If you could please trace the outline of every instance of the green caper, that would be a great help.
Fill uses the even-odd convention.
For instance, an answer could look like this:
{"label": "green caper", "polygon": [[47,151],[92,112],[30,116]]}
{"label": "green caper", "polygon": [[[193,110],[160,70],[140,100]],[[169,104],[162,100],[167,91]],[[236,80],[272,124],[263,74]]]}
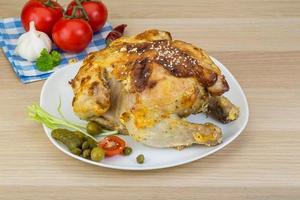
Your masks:
{"label": "green caper", "polygon": [[90,146],[88,141],[84,141],[82,144],[81,149],[84,150],[89,149]]}
{"label": "green caper", "polygon": [[82,156],[84,158],[89,158],[91,154],[91,150],[89,149],[85,149],[84,151],[83,149]]}
{"label": "green caper", "polygon": [[89,144],[89,148],[91,148],[91,149],[95,147],[97,147],[97,142],[92,139],[93,138],[88,137],[87,139],[86,137],[86,140]]}
{"label": "green caper", "polygon": [[88,122],[88,123],[86,127],[88,133],[92,135],[96,135],[100,133],[101,133],[102,129],[102,127],[97,123],[93,121],[92,121]]}
{"label": "green caper", "polygon": [[96,147],[92,149],[91,154],[91,159],[94,161],[100,161],[104,158],[105,154],[105,152],[103,151],[104,150],[98,147]]}
{"label": "green caper", "polygon": [[145,159],[143,154],[141,154],[137,156],[136,159],[137,163],[142,164],[144,163],[144,159]]}
{"label": "green caper", "polygon": [[77,148],[70,148],[71,153],[72,153],[79,156],[80,154],[81,156],[82,150],[78,148]]}
{"label": "green caper", "polygon": [[123,154],[126,155],[130,155],[132,152],[132,148],[130,147],[125,147],[123,151]]}

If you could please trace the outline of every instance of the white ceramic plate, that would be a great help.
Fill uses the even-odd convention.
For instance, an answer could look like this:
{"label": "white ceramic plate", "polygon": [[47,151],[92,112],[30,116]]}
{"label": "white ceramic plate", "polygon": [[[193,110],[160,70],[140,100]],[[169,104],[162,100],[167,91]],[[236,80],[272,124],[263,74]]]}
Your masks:
{"label": "white ceramic plate", "polygon": [[[197,145],[179,151],[173,148],[161,149],[152,148],[139,143],[135,141],[129,136],[119,136],[125,139],[128,145],[133,148],[133,153],[129,156],[115,156],[110,158],[106,158],[100,162],[96,162],[84,159],[69,152],[67,148],[63,145],[54,140],[51,136],[51,130],[44,126],[44,129],[49,139],[55,146],[68,155],[84,162],[104,167],[127,170],[144,170],[157,169],[171,167],[180,165],[194,161],[209,155],[223,148],[235,139],[244,129],[248,121],[249,113],[247,100],[243,91],[238,82],[225,66],[212,57],[213,60],[219,67],[225,76],[230,86],[230,91],[225,94],[234,104],[240,106],[240,115],[237,120],[228,124],[223,124],[209,117],[208,118],[203,114],[193,115],[188,118],[189,121],[198,123],[211,122],[219,126],[223,132],[223,143],[214,147],[208,147]],[[58,117],[57,107],[59,103],[59,97],[62,101],[62,110],[66,118],[72,121],[84,123],[87,123],[77,118],[73,112],[71,104],[73,96],[72,90],[68,82],[76,75],[81,63],[74,63],[58,70],[50,76],[43,86],[40,99],[40,105],[48,112]],[[136,164],[136,156],[143,153],[145,157],[145,164]]]}

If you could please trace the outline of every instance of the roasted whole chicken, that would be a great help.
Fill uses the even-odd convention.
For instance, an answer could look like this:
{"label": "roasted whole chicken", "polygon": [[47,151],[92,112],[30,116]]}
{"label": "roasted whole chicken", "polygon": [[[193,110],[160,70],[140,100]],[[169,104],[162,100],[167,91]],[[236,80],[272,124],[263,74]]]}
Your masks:
{"label": "roasted whole chicken", "polygon": [[202,112],[207,114],[211,114],[221,121],[225,123],[235,120],[239,114],[239,109],[221,94],[229,90],[229,86],[220,70],[203,50],[183,41],[173,40],[169,32],[154,30],[149,30],[132,37],[122,37],[114,41],[104,49],[90,54],[84,61],[77,75],[70,81],[74,94],[74,98],[72,103],[74,112],[82,119],[96,121],[107,129],[114,129],[123,134],[128,134],[138,141],[149,146],[161,148],[166,147],[174,147],[181,148],[195,144],[201,144],[210,146],[219,144],[222,140],[222,130],[212,123],[198,124],[188,122],[184,117]]}

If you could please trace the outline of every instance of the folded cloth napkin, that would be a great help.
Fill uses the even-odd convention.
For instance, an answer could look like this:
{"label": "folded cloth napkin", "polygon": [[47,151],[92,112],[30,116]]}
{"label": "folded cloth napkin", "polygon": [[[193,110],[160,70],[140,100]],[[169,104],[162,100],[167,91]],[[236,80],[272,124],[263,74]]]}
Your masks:
{"label": "folded cloth napkin", "polygon": [[48,78],[53,71],[66,65],[70,59],[81,60],[86,57],[87,54],[91,52],[96,51],[105,47],[105,39],[108,33],[112,30],[112,26],[108,23],[99,31],[95,33],[92,40],[87,48],[83,52],[74,54],[70,53],[63,52],[53,45],[53,50],[60,51],[62,59],[60,65],[56,67],[51,71],[44,72],[37,70],[35,66],[35,62],[30,62],[21,58],[21,57],[16,55],[14,51],[16,47],[17,40],[21,34],[25,32],[23,28],[21,23],[20,18],[6,18],[4,19],[0,19],[0,44],[5,54],[17,76],[18,76],[22,83],[27,83],[45,79]]}

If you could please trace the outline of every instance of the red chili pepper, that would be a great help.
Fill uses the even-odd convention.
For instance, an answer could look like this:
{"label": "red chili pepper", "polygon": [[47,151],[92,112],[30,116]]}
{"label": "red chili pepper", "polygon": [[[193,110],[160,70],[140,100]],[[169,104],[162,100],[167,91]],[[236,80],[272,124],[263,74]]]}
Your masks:
{"label": "red chili pepper", "polygon": [[124,31],[127,26],[126,24],[122,24],[117,26],[107,35],[106,40],[106,44],[108,45],[113,41],[123,36]]}

